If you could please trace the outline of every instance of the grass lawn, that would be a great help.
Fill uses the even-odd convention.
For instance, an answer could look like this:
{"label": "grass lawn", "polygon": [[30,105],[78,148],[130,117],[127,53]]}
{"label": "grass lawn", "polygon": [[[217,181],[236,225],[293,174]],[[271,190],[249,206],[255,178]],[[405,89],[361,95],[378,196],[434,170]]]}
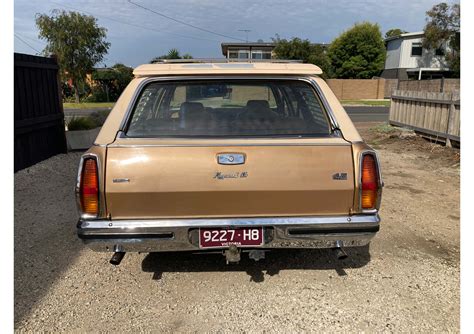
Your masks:
{"label": "grass lawn", "polygon": [[63,108],[66,109],[90,109],[107,108],[111,108],[114,106],[115,102],[101,102],[99,103],[63,103]]}
{"label": "grass lawn", "polygon": [[390,105],[390,100],[386,99],[388,100],[341,100],[341,104],[344,105],[358,105],[377,106],[385,106],[389,107]]}

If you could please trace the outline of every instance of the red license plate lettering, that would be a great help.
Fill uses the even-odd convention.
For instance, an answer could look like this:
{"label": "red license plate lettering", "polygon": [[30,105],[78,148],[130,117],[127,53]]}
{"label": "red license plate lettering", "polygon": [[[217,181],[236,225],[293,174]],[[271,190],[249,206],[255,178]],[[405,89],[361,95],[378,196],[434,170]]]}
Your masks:
{"label": "red license plate lettering", "polygon": [[228,247],[232,245],[239,247],[246,247],[263,246],[263,227],[257,228],[250,228],[228,229],[221,229],[203,228],[199,229],[199,244],[200,248],[205,248]]}

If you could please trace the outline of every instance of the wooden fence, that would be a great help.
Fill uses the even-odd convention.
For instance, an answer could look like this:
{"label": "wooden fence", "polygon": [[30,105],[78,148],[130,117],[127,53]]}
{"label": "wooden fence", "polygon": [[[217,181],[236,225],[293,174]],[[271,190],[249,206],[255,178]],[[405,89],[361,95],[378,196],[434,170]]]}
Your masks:
{"label": "wooden fence", "polygon": [[389,123],[396,126],[406,127],[439,139],[445,140],[449,146],[452,140],[460,142],[460,102],[459,93],[443,93],[395,90],[391,97],[392,100],[390,110]]}
{"label": "wooden fence", "polygon": [[15,53],[14,58],[14,170],[18,171],[59,153],[67,153],[64,123],[64,118],[58,76],[58,67],[56,59]]}

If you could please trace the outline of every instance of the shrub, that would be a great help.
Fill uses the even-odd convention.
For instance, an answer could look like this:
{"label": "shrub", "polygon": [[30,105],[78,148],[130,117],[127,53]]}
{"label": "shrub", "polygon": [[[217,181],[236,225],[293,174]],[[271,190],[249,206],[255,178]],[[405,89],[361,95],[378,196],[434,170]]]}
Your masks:
{"label": "shrub", "polygon": [[68,130],[71,131],[88,130],[96,128],[99,126],[94,118],[90,117],[85,117],[73,118],[68,124]]}
{"label": "shrub", "polygon": [[102,126],[107,118],[111,110],[101,110],[96,112],[91,113],[90,116],[84,117],[74,117],[68,124],[68,131],[88,130],[96,128]]}
{"label": "shrub", "polygon": [[107,118],[110,112],[110,110],[99,110],[101,111],[94,112],[89,116],[95,123],[98,126],[102,126]]}

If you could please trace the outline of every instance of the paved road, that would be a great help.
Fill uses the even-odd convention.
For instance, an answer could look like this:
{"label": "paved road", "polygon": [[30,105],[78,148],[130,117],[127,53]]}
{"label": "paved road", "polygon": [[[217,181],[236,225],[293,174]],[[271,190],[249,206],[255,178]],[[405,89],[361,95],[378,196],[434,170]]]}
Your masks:
{"label": "paved road", "polygon": [[388,121],[389,111],[390,107],[378,106],[344,106],[345,109],[353,122],[383,122]]}

